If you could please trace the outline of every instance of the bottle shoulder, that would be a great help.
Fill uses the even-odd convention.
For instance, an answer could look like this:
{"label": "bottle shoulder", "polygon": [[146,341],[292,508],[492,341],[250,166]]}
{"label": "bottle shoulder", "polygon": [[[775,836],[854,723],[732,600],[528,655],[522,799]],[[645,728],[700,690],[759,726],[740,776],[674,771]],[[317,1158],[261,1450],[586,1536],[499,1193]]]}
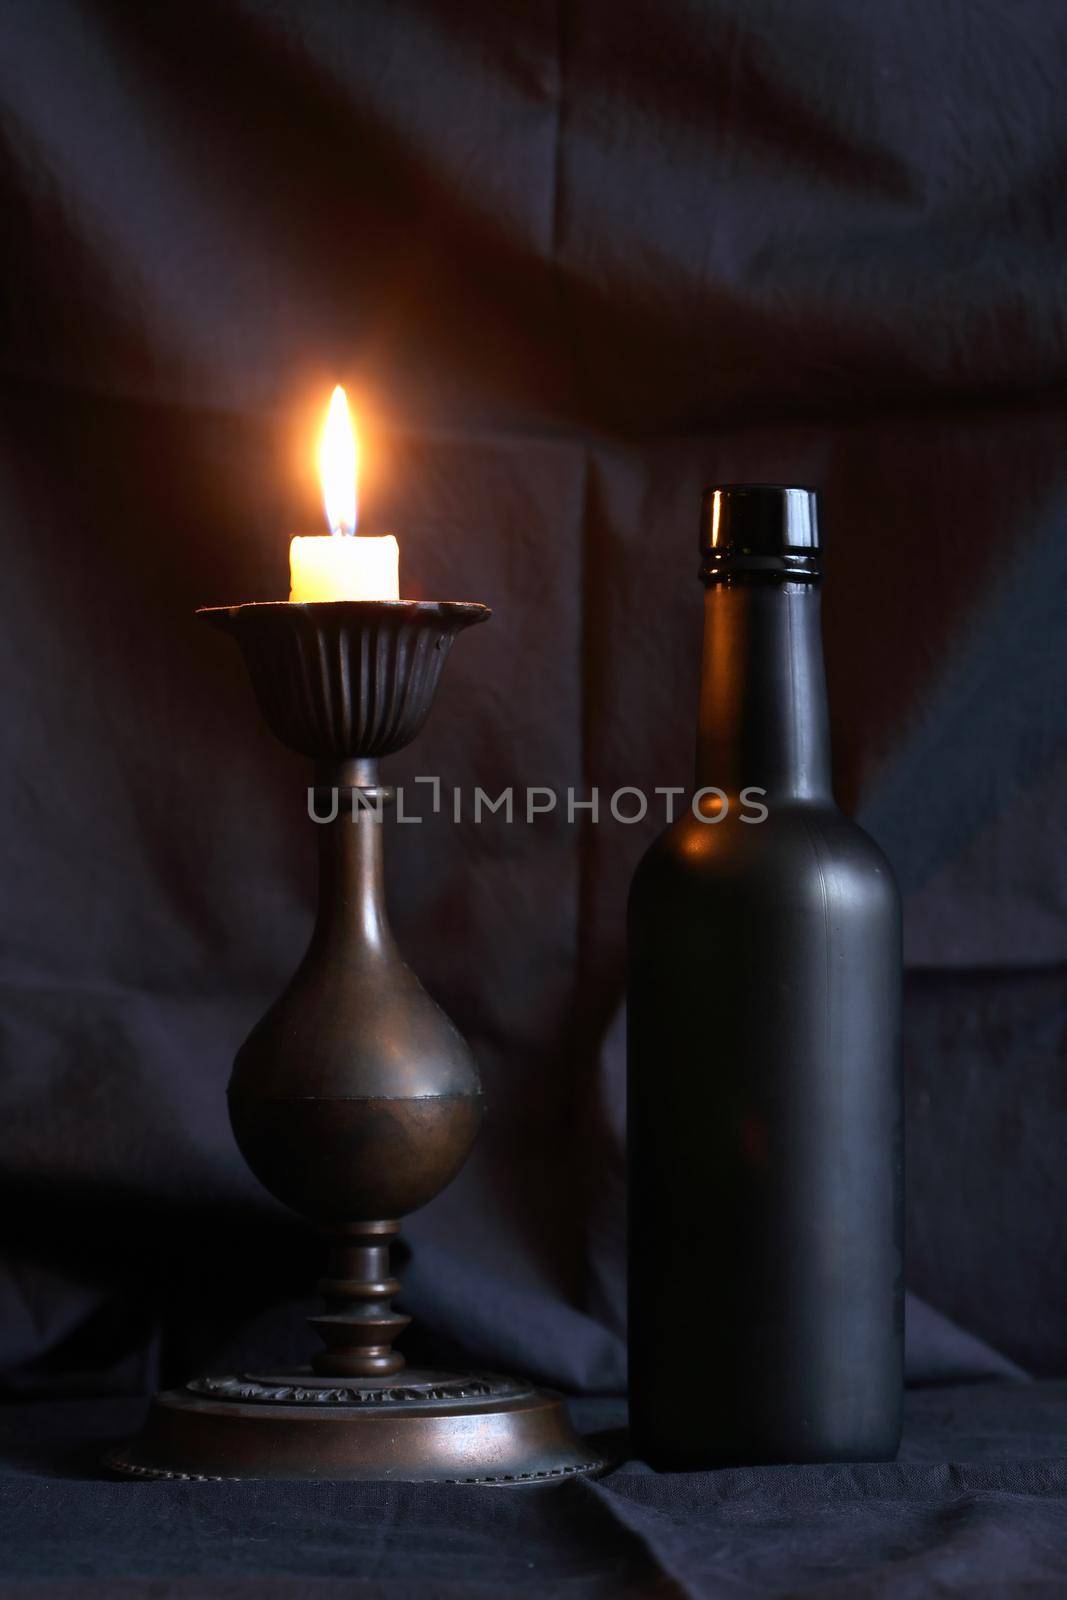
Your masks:
{"label": "bottle shoulder", "polygon": [[752,822],[730,813],[720,822],[702,821],[687,811],[654,840],[639,863],[631,886],[630,909],[692,892],[717,892],[746,899],[812,897],[857,901],[899,910],[899,893],[890,863],[870,834],[831,803],[789,802],[776,804],[768,798],[766,818]]}

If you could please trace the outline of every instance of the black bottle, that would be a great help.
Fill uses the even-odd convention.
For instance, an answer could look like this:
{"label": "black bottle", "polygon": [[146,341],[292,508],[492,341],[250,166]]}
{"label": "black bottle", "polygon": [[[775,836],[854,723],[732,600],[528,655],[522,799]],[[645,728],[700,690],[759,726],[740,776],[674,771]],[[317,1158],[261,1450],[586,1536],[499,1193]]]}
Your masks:
{"label": "black bottle", "polygon": [[805,489],[739,484],[705,492],[701,533],[706,615],[694,805],[653,844],[634,875],[629,918],[629,1166],[631,1419],[635,1450],[658,1466],[687,1468],[739,1463],[890,1459],[899,1445],[903,1357],[901,1077],[898,1058],[901,948],[899,896],[881,850],[833,802],[819,614],[820,557],[814,493]]}

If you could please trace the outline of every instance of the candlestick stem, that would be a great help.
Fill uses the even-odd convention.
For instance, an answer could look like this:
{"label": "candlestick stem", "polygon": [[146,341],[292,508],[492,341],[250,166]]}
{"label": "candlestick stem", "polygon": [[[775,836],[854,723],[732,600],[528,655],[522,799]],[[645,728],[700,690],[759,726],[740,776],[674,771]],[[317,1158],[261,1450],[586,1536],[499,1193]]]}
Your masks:
{"label": "candlestick stem", "polygon": [[[353,759],[326,771],[330,793],[324,797],[321,783],[315,791],[331,821],[320,824],[318,917],[306,960],[314,966],[331,957],[356,964],[399,960],[388,918],[384,895],[383,808],[393,802],[395,790],[380,786],[377,760]],[[328,1348],[312,1356],[315,1372],[338,1377],[382,1377],[403,1369],[406,1358],[390,1346],[411,1320],[390,1305],[400,1286],[390,1271],[390,1243],[400,1229],[397,1220],[357,1221],[325,1225],[320,1231],[330,1243],[327,1274],[317,1285],[326,1302],[326,1312],[308,1319]]]}
{"label": "candlestick stem", "polygon": [[397,953],[385,904],[382,824],[385,808],[393,803],[396,790],[379,785],[377,761],[349,762],[336,769],[328,786],[317,784],[314,791],[315,813],[320,829],[319,852],[318,915],[306,962],[321,960],[331,946],[336,955],[359,961],[372,957],[395,957]]}
{"label": "candlestick stem", "polygon": [[390,1243],[400,1227],[396,1220],[367,1223],[354,1223],[321,1230],[331,1241],[327,1274],[317,1286],[327,1303],[326,1313],[307,1319],[328,1347],[314,1355],[311,1365],[318,1374],[342,1377],[380,1377],[400,1371],[406,1365],[403,1355],[391,1349],[391,1341],[403,1331],[411,1319],[393,1309],[391,1302],[400,1285],[390,1274]]}

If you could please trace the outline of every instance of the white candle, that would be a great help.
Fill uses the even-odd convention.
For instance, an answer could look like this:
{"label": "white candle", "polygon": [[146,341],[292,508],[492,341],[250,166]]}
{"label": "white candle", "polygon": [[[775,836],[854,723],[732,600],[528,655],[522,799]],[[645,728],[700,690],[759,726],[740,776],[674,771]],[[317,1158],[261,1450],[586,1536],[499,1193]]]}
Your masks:
{"label": "white candle", "polygon": [[343,388],[339,386],[333,392],[320,444],[319,461],[329,535],[292,538],[290,548],[291,602],[399,599],[398,543],[394,535],[366,536],[357,534],[356,484],[358,461],[357,445]]}
{"label": "white candle", "polygon": [[398,542],[394,536],[329,535],[294,537],[290,544],[291,602],[346,600],[399,599],[398,562]]}

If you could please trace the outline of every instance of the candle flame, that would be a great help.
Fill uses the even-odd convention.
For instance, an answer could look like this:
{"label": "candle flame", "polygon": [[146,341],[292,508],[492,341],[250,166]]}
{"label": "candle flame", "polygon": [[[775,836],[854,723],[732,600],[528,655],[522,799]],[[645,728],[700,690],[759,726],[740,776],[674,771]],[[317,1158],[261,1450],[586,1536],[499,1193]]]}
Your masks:
{"label": "candle flame", "polygon": [[319,467],[327,523],[332,535],[354,535],[357,524],[357,488],[358,444],[344,388],[338,385],[333,390],[319,445]]}

